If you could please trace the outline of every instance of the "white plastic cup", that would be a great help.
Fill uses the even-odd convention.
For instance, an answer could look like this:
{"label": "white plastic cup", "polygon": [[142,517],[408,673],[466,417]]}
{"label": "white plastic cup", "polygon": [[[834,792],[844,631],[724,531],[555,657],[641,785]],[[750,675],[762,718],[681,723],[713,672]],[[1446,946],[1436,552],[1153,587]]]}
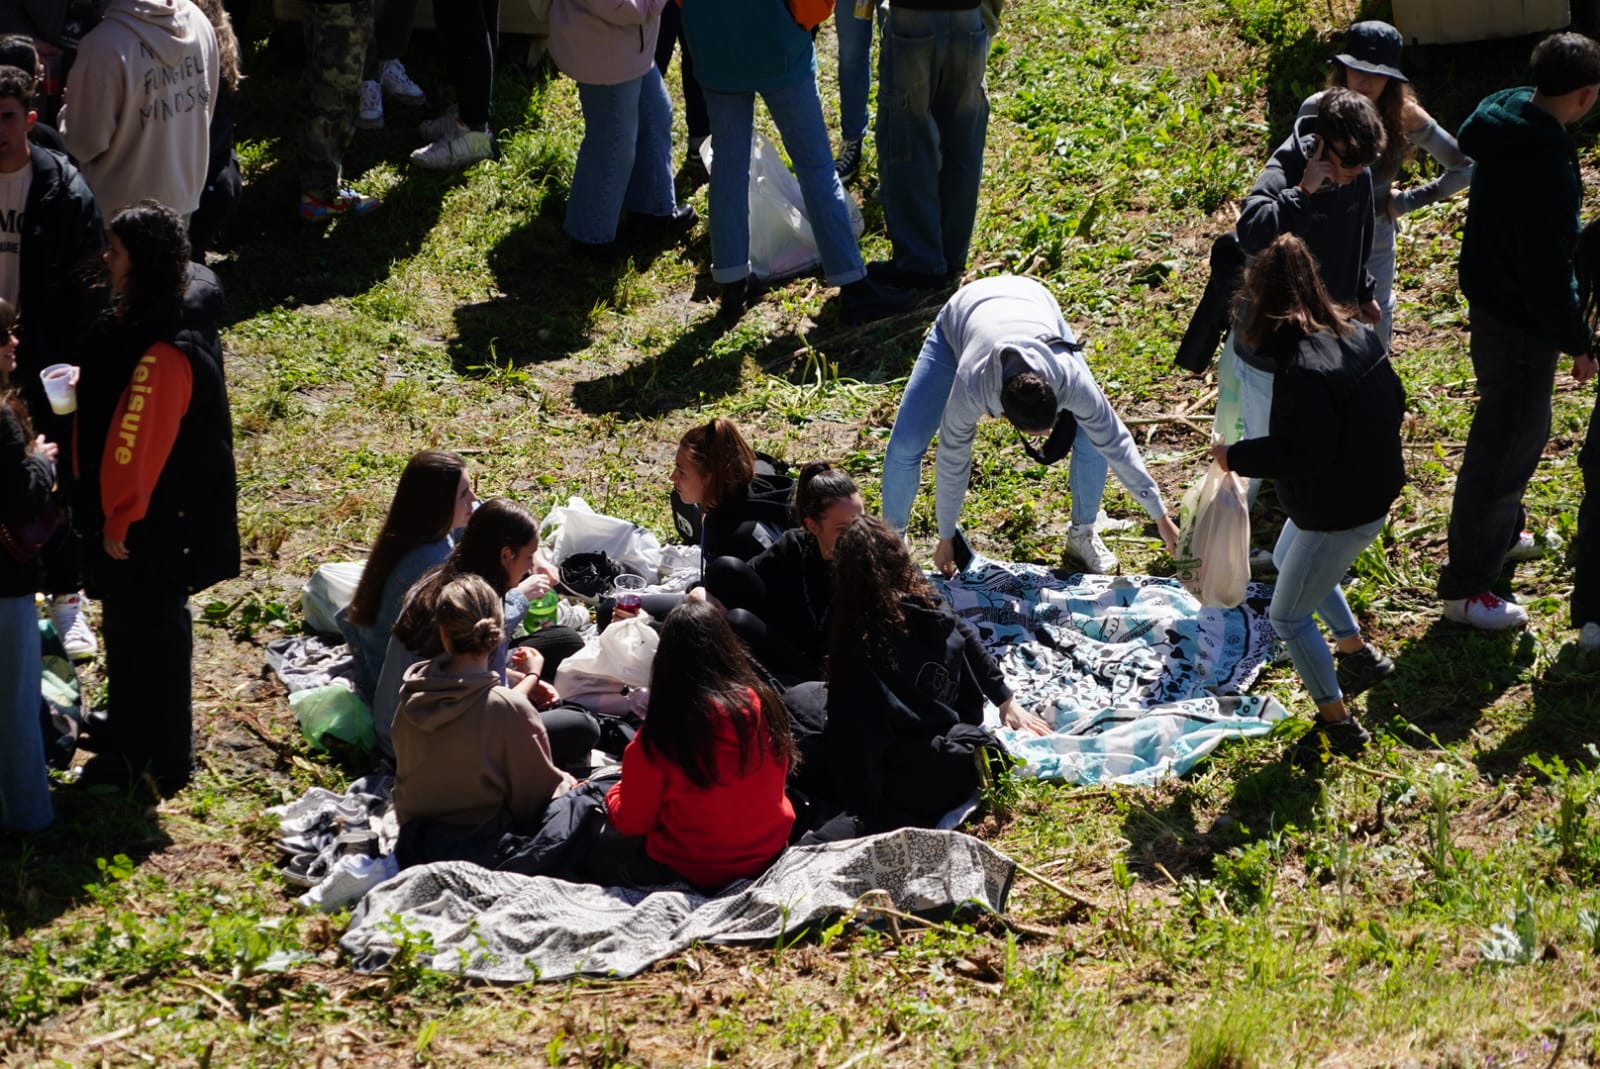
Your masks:
{"label": "white plastic cup", "polygon": [[644,577],[629,573],[625,573],[617,576],[613,582],[613,595],[617,606],[626,609],[639,610],[642,606],[642,595],[647,585]]}
{"label": "white plastic cup", "polygon": [[76,411],[75,384],[73,380],[75,369],[71,364],[57,363],[47,367],[39,373],[53,412],[59,415],[67,415]]}

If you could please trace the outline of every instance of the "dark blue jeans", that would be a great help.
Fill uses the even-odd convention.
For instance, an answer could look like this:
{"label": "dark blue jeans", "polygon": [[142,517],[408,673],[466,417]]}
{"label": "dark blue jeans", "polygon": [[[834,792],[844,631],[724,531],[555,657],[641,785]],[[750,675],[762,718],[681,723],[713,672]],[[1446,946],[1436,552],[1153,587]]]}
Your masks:
{"label": "dark blue jeans", "polygon": [[1525,520],[1521,499],[1549,436],[1551,424],[1551,396],[1560,353],[1552,343],[1476,309],[1471,310],[1470,345],[1479,398],[1457,480],[1448,529],[1449,561],[1441,571],[1436,592],[1446,600],[1472,597],[1489,590],[1504,565],[1506,552],[1517,540]]}

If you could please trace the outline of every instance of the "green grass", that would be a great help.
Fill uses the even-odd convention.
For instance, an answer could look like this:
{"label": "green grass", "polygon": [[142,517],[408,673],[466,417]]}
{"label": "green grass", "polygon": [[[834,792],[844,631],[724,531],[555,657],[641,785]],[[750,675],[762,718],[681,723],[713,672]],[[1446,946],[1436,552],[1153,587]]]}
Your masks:
{"label": "green grass", "polygon": [[[653,249],[616,277],[565,262],[560,222],[581,122],[573,85],[504,70],[497,89],[501,158],[448,177],[405,168],[409,115],[356,140],[347,169],[361,187],[388,195],[381,216],[312,229],[293,220],[293,33],[251,49],[242,150],[250,187],[222,273],[247,557],[244,577],[208,594],[197,636],[196,701],[204,764],[194,787],[158,808],[62,790],[54,832],[0,841],[0,1061],[11,1064],[703,1066],[1554,1066],[1594,1064],[1600,977],[1600,763],[1593,720],[1600,665],[1577,657],[1564,614],[1570,578],[1564,554],[1518,568],[1514,584],[1535,617],[1525,634],[1477,635],[1439,623],[1432,591],[1474,392],[1454,271],[1464,204],[1442,204],[1410,216],[1401,244],[1397,363],[1411,396],[1407,486],[1379,543],[1357,562],[1350,600],[1400,671],[1359,704],[1378,742],[1362,759],[1308,776],[1282,759],[1310,709],[1291,668],[1271,667],[1259,686],[1299,714],[1271,737],[1225,747],[1188,778],[1153,790],[1071,789],[1021,779],[995,790],[1005,815],[974,830],[1042,877],[1019,875],[1008,922],[900,932],[844,925],[776,948],[694,948],[632,980],[486,988],[430,968],[418,941],[382,976],[355,975],[335,949],[345,919],[298,915],[277,872],[267,807],[365,771],[309,750],[263,660],[264,643],[298,624],[298,587],[318,562],[363,554],[406,457],[427,445],[466,453],[481,494],[509,493],[540,513],[574,495],[667,533],[666,475],[677,435],[712,412],[733,415],[768,452],[842,460],[876,504],[884,442],[933,305],[882,326],[844,328],[830,291],[808,278],[774,291],[735,328],[716,323],[704,227],[685,247]],[[1011,6],[988,71],[993,113],[973,261],[975,272],[1026,271],[1050,285],[1170,499],[1200,472],[1205,421],[1207,383],[1171,370],[1170,358],[1204,282],[1206,253],[1354,12],[1353,0],[1033,0]],[[1064,548],[1066,472],[1028,465],[999,424],[982,427],[966,517],[974,541],[991,555],[1056,562]],[[1411,52],[1417,88],[1446,127],[1522,68],[1527,40]],[[1581,491],[1575,459],[1593,396],[1561,385],[1552,443],[1527,498],[1534,526],[1570,537]],[[1115,545],[1129,570],[1169,570],[1147,524]],[[880,209],[867,199],[867,258],[887,253]],[[933,500],[925,488],[911,531],[930,552]],[[832,102],[831,31],[822,32],[825,109]],[[415,65],[434,89],[428,38],[418,37]],[[685,180],[681,192],[705,214],[705,189]],[[1109,511],[1140,515],[1114,484]],[[1594,136],[1578,135],[1591,178]]]}

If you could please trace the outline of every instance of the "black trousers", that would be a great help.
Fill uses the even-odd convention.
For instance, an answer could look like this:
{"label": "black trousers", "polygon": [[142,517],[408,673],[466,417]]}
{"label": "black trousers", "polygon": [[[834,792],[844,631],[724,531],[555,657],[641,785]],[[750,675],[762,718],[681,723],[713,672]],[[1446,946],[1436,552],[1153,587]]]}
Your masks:
{"label": "black trousers", "polygon": [[460,121],[471,130],[481,130],[488,124],[494,80],[494,64],[498,35],[499,0],[434,0],[433,6],[435,22],[444,50],[448,78],[456,93]]}
{"label": "black trousers", "polygon": [[159,778],[186,779],[193,766],[192,677],[193,621],[185,591],[153,587],[134,592],[106,592],[102,602],[102,637],[110,692],[105,724],[95,732],[100,748],[122,754],[133,768],[147,768]]}
{"label": "black trousers", "polygon": [[694,73],[694,65],[682,27],[681,11],[676,3],[670,0],[662,9],[654,63],[664,78],[667,74],[675,44],[681,42],[680,69],[688,136],[694,138],[710,136],[710,124],[703,93]]}

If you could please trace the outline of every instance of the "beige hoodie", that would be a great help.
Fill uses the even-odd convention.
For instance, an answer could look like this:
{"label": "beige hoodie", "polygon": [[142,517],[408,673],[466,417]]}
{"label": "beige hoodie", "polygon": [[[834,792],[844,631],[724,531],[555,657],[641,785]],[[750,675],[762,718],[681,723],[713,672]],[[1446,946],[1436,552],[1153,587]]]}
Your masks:
{"label": "beige hoodie", "polygon": [[150,197],[186,216],[198,206],[207,173],[210,122],[218,83],[218,45],[208,18],[189,0],[112,0],[101,23],[83,39],[69,77],[59,126],[69,152],[76,158],[108,223],[120,209]]}
{"label": "beige hoodie", "polygon": [[522,694],[500,685],[498,673],[489,671],[463,677],[444,673],[447,654],[430,662],[417,662],[406,671],[393,727],[393,741],[396,761],[394,807],[400,824],[423,816],[466,828],[479,829],[507,810],[515,823],[524,825],[536,817],[562,786],[562,775],[552,764],[546,732],[538,713]]}

